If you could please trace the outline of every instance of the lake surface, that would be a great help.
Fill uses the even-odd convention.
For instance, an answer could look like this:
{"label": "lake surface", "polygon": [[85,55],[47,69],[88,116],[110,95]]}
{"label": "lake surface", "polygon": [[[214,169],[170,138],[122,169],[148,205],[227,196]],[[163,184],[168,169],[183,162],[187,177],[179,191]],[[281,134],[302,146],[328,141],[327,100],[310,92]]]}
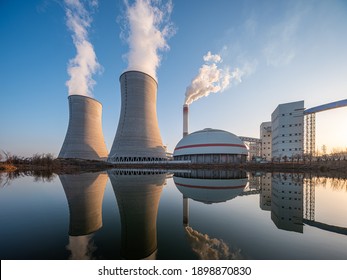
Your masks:
{"label": "lake surface", "polygon": [[235,259],[259,260],[347,259],[347,183],[346,179],[311,177],[307,174],[265,173],[247,173],[239,171],[183,170],[178,172],[114,170],[108,172],[88,173],[77,175],[56,175],[48,179],[24,175],[9,181],[3,173],[0,182],[0,259],[48,260],[83,259]]}

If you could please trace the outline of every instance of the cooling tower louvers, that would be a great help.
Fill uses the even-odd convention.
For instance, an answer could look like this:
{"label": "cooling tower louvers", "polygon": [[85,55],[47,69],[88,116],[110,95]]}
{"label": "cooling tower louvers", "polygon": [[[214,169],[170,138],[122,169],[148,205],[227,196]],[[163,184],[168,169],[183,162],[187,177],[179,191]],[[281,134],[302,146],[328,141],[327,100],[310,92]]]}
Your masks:
{"label": "cooling tower louvers", "polygon": [[114,162],[154,161],[161,160],[166,160],[166,153],[162,143],[157,117],[156,108],[157,84],[156,80],[149,75],[145,73],[137,71],[129,71],[124,73],[120,76],[121,92],[121,109],[117,132],[107,161]]}
{"label": "cooling tower louvers", "polygon": [[100,102],[92,98],[80,95],[71,95],[68,97],[69,103],[69,123],[66,136],[60,152],[58,158],[74,158],[92,160],[106,160],[108,154],[102,130],[102,106]]}

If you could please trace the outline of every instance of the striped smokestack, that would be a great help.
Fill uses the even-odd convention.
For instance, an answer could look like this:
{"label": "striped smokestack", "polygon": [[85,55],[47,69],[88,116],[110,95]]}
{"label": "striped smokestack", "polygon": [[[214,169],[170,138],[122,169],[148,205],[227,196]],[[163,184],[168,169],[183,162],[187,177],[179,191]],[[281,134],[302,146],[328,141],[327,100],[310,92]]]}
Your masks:
{"label": "striped smokestack", "polygon": [[187,135],[188,135],[188,114],[189,108],[188,104],[184,104],[183,107],[183,137]]}

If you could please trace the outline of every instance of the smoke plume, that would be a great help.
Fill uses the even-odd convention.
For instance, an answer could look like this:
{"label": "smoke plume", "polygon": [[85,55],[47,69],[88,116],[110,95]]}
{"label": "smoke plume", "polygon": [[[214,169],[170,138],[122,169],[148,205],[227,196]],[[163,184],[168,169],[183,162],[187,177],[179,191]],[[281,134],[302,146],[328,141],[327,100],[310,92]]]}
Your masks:
{"label": "smoke plume", "polygon": [[[71,79],[66,82],[68,89],[69,95],[74,94],[89,96],[92,96],[92,89],[96,82],[92,79],[92,75],[101,68],[99,64],[92,44],[88,40],[88,30],[92,21],[90,14],[81,0],[64,0],[66,16],[66,24],[72,33],[72,37],[77,53],[75,57],[69,61],[68,68],[68,73]],[[92,1],[88,1],[88,7],[90,11],[97,7],[97,0]]]}
{"label": "smoke plume", "polygon": [[207,96],[211,93],[215,93],[224,91],[229,85],[232,80],[234,80],[237,82],[241,82],[241,78],[244,73],[238,68],[231,72],[230,72],[229,68],[218,68],[217,64],[222,62],[221,56],[217,54],[213,54],[209,51],[203,58],[205,62],[199,70],[199,74],[193,79],[191,84],[187,87],[185,95],[185,104],[188,105],[202,97]]}
{"label": "smoke plume", "polygon": [[172,4],[169,0],[165,5],[161,5],[159,0],[136,0],[134,4],[130,5],[127,0],[125,0],[126,8],[126,17],[125,30],[122,35],[125,39],[129,46],[129,51],[126,55],[128,62],[128,66],[127,71],[132,70],[142,71],[150,75],[156,79],[156,68],[160,65],[161,57],[158,52],[170,49],[167,43],[167,39],[173,35],[175,31],[173,26],[169,19],[172,11]]}
{"label": "smoke plume", "polygon": [[223,240],[219,240],[214,238],[210,238],[207,234],[202,234],[188,226],[185,229],[188,239],[194,252],[198,255],[200,259],[205,260],[222,260],[241,259],[245,259],[241,254],[241,250],[239,249],[232,252],[227,244]]}
{"label": "smoke plume", "polygon": [[94,244],[93,239],[92,241],[93,234],[89,234],[91,235],[79,236],[69,236],[69,243],[66,247],[67,250],[71,251],[71,255],[70,255],[69,259],[76,260],[88,260],[92,259],[92,253],[97,249]]}

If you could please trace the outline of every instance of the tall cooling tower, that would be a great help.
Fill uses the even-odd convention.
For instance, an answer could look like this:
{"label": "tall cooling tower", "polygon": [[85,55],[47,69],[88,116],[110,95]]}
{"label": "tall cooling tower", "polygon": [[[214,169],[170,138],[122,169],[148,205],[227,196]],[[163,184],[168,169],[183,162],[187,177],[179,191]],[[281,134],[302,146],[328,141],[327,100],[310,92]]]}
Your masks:
{"label": "tall cooling tower", "polygon": [[92,98],[80,95],[71,95],[68,97],[69,103],[69,123],[67,133],[63,145],[59,154],[58,158],[74,158],[94,160],[106,160],[108,154],[102,130],[102,106],[100,102]]}
{"label": "tall cooling tower", "polygon": [[117,131],[109,156],[108,161],[113,162],[122,162],[145,161],[162,160],[166,159],[166,153],[162,143],[157,117],[156,108],[157,84],[156,80],[149,75],[138,71],[129,71],[124,73],[120,76],[121,92],[121,111]]}

